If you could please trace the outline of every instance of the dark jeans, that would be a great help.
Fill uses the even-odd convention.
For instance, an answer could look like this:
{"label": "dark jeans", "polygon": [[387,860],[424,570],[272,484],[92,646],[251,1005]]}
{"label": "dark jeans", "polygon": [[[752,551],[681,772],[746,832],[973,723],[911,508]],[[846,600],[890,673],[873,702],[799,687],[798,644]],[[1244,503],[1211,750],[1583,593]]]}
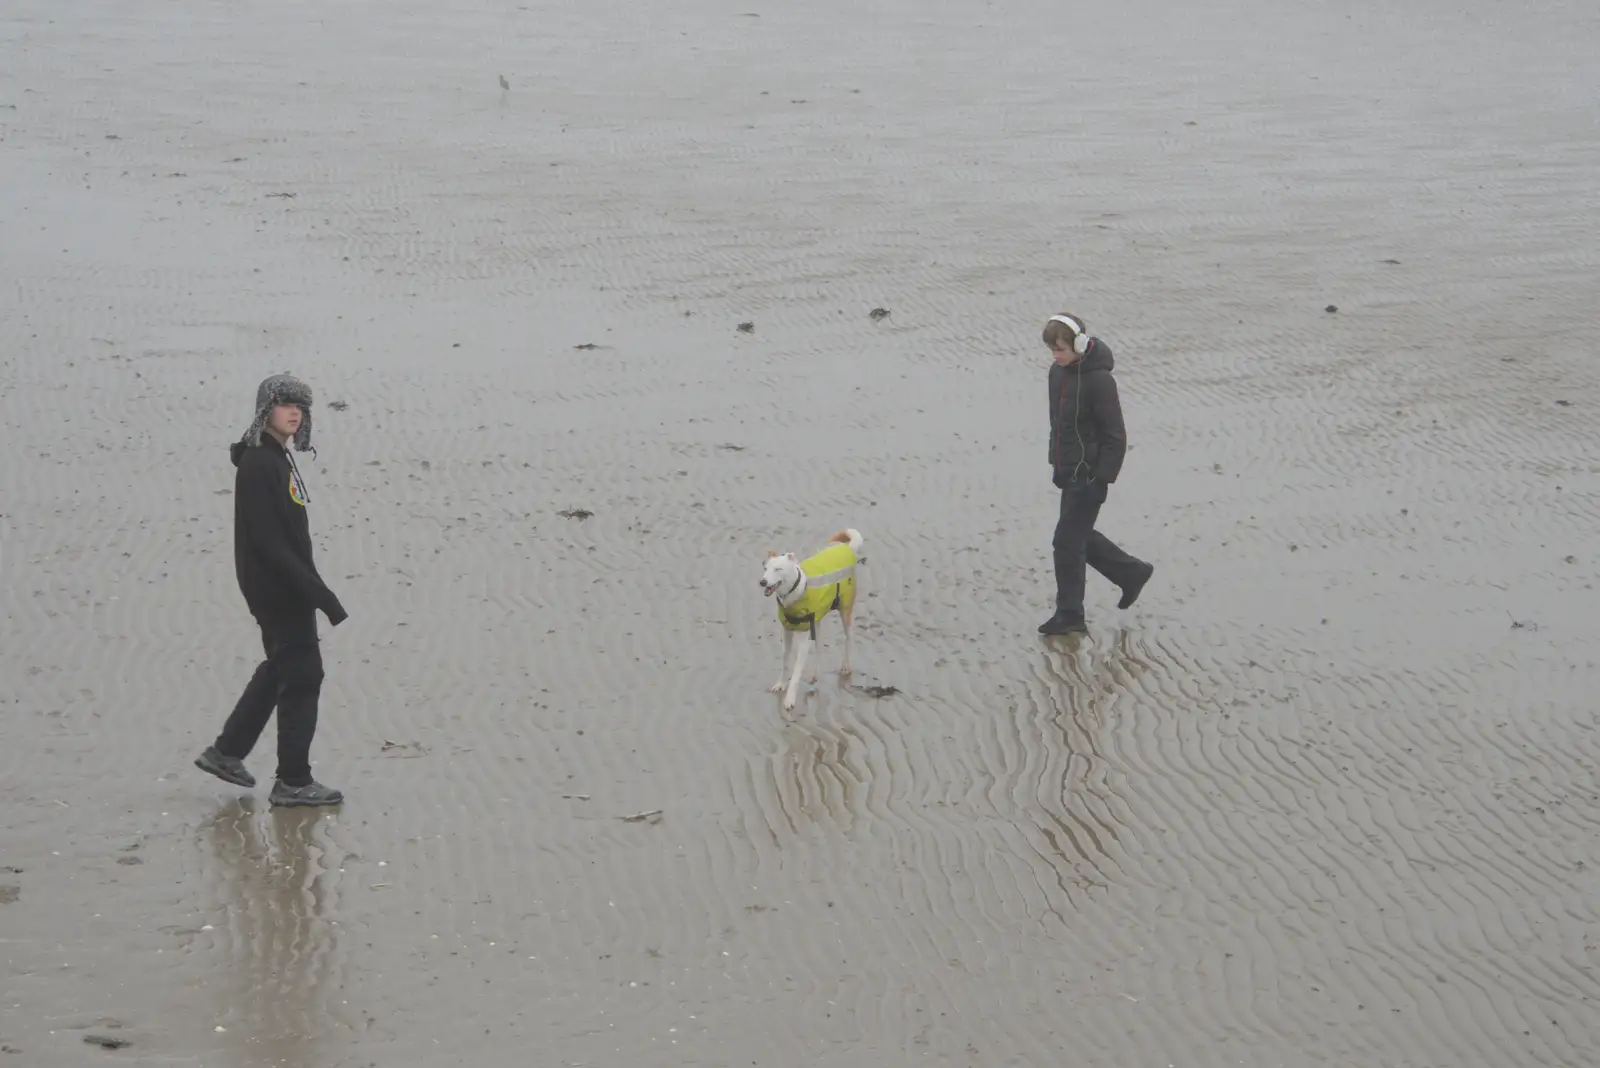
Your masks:
{"label": "dark jeans", "polygon": [[1055,572],[1057,584],[1057,612],[1078,621],[1084,620],[1084,602],[1087,566],[1091,566],[1105,578],[1121,588],[1139,579],[1147,565],[1125,552],[1105,536],[1094,529],[1099,511],[1106,498],[1106,486],[1102,483],[1070,483],[1061,491],[1060,512],[1053,543]]}
{"label": "dark jeans", "polygon": [[278,714],[278,779],[291,787],[312,782],[309,753],[317,723],[319,695],[324,673],[314,612],[304,614],[285,618],[258,618],[266,659],[259,665],[214,744],[221,754],[242,759],[250,754],[276,707]]}

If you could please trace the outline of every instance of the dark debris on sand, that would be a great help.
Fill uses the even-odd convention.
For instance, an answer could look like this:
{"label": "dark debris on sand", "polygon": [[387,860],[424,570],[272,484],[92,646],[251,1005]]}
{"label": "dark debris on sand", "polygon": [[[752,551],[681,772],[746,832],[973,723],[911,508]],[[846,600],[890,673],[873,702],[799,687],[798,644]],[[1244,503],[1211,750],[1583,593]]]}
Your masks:
{"label": "dark debris on sand", "polygon": [[578,508],[576,509],[569,509],[556,513],[561,517],[570,519],[585,520],[593,516],[593,512],[586,509]]}

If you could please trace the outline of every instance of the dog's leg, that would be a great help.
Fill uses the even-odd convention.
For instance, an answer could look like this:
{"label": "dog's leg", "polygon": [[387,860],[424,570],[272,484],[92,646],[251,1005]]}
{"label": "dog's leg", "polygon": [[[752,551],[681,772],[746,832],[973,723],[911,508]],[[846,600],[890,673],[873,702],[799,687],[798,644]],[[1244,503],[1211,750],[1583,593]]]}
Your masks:
{"label": "dog's leg", "polygon": [[[820,662],[820,656],[811,660],[811,669],[810,674],[807,680],[810,684],[816,684],[818,681],[818,666]],[[816,639],[814,635],[810,638],[811,652],[816,653]]]}
{"label": "dog's leg", "polygon": [[794,667],[783,702],[784,711],[792,710],[796,704],[800,682],[814,640],[808,638],[799,642]]}
{"label": "dog's leg", "polygon": [[842,624],[844,637],[843,641],[844,649],[842,662],[839,674],[841,678],[848,678],[852,675],[851,658],[851,631],[853,611],[841,609],[840,615]]}
{"label": "dog's leg", "polygon": [[784,639],[783,662],[777,682],[770,688],[770,692],[779,693],[783,691],[788,678],[788,673],[794,639],[794,632],[785,626],[784,631]]}

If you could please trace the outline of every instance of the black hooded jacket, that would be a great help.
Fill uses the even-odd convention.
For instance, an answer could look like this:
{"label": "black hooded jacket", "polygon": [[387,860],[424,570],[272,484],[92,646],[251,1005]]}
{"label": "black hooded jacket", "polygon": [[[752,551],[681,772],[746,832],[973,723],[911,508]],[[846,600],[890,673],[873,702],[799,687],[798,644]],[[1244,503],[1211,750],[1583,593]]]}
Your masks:
{"label": "black hooded jacket", "polygon": [[259,447],[235,441],[229,453],[236,470],[235,495],[235,558],[238,583],[251,612],[258,618],[282,618],[321,610],[335,627],[348,616],[339,601],[320,576],[314,563],[304,485],[288,451],[269,435],[262,435]]}
{"label": "black hooded jacket", "polygon": [[1058,483],[1091,480],[1107,484],[1116,481],[1126,452],[1126,435],[1117,386],[1113,375],[1114,359],[1111,348],[1096,337],[1078,362],[1065,366],[1052,363],[1048,377],[1050,400],[1050,458]]}

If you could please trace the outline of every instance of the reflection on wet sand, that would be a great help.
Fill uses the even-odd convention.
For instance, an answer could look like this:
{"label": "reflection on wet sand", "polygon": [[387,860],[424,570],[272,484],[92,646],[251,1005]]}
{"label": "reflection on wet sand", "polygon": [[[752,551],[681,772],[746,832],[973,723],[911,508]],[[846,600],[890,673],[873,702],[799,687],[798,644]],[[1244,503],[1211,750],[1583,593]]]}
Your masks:
{"label": "reflection on wet sand", "polygon": [[213,896],[210,909],[221,915],[214,974],[203,981],[227,1046],[236,1053],[238,1064],[308,1064],[330,1031],[345,1029],[338,1010],[344,1007],[340,931],[336,915],[339,862],[330,834],[338,817],[308,809],[262,809],[252,797],[226,801],[201,828],[201,849],[211,868],[202,878]]}
{"label": "reflection on wet sand", "polygon": [[[1063,892],[1068,878],[1080,889],[1103,888],[1116,879],[1118,832],[1112,809],[1116,807],[1107,781],[1107,762],[1098,740],[1107,709],[1113,704],[1117,689],[1113,665],[1128,661],[1127,631],[1116,631],[1108,650],[1097,655],[1091,643],[1069,639],[1067,643],[1049,643],[1042,661],[1041,713],[1030,723],[1037,734],[1027,740],[1023,750],[1040,753],[1051,773],[1041,777],[1036,818],[1043,821],[1039,827],[1053,854],[1062,864]],[[1047,786],[1058,787],[1053,796],[1045,790]]]}
{"label": "reflection on wet sand", "polygon": [[794,721],[783,723],[772,760],[779,809],[789,834],[799,834],[807,824],[824,822],[848,834],[871,776],[863,762],[862,742],[857,732],[841,725],[818,721]]}

